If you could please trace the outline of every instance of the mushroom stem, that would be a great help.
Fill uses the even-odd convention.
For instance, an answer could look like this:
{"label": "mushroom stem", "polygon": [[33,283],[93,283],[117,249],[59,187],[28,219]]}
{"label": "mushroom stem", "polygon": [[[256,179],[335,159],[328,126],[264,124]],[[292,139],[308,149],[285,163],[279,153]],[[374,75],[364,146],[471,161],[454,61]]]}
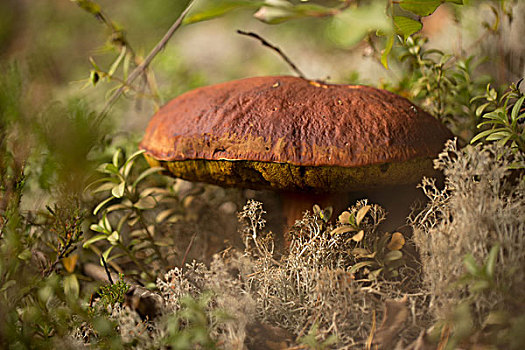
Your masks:
{"label": "mushroom stem", "polygon": [[285,221],[285,226],[284,231],[287,231],[294,225],[295,221],[301,219],[306,210],[312,211],[313,204],[316,204],[323,208],[330,206],[334,209],[334,213],[340,212],[348,207],[348,194],[343,192],[339,193],[334,193],[316,194],[305,192],[280,192],[280,196],[282,205],[282,210]]}

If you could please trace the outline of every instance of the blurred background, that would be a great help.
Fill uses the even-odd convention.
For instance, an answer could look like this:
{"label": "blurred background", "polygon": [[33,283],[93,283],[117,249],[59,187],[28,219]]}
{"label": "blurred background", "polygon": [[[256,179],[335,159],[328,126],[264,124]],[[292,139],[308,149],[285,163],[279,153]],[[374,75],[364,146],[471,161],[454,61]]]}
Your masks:
{"label": "blurred background", "polygon": [[[362,83],[372,85],[397,85],[404,67],[393,63],[387,71],[376,58],[368,40],[360,41],[364,30],[381,25],[384,1],[369,1],[362,11],[343,18],[304,18],[271,25],[263,23],[253,16],[257,9],[234,10],[221,17],[184,26],[178,31],[162,53],[157,56],[152,65],[162,103],[189,89],[208,84],[257,75],[294,74],[275,53],[254,40],[236,33],[237,29],[256,32],[284,51],[308,78],[325,80],[336,83]],[[109,67],[119,54],[114,45],[109,44],[112,33],[107,27],[71,0],[3,0],[0,4],[0,60],[5,61],[16,59],[26,67],[31,81],[32,100],[36,103],[82,96],[93,110],[100,109],[110,88],[116,84],[89,84],[91,56],[100,67]],[[502,34],[485,34],[487,26],[495,25],[495,16],[491,7],[498,1],[464,1],[465,6],[443,5],[431,16],[424,18],[423,35],[429,38],[432,47],[463,57],[475,52],[483,63],[478,70],[495,76],[499,85],[519,79],[523,73],[523,59],[524,44],[520,37],[523,32],[523,3],[513,7],[515,21],[511,22],[501,16],[499,26],[506,27]],[[103,11],[124,34],[138,56],[145,56],[162,36],[187,4],[186,0],[99,0],[99,4]],[[143,129],[154,109],[152,103],[130,103],[124,99],[110,113],[118,123],[119,130],[138,132]],[[215,3],[210,0],[201,0],[196,2],[191,13],[197,13]],[[378,51],[385,47],[381,38],[373,37]],[[341,1],[316,1],[325,6],[336,5]]]}

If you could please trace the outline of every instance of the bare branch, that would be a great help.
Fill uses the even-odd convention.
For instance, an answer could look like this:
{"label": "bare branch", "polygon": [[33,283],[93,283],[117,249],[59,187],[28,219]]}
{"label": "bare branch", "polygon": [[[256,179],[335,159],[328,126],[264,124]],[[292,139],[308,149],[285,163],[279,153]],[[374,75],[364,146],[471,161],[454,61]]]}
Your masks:
{"label": "bare branch", "polygon": [[270,43],[259,35],[253,32],[246,32],[241,30],[237,30],[237,33],[251,37],[252,37],[260,41],[262,45],[266,46],[278,53],[293,70],[298,76],[304,79],[306,79],[305,75],[302,72],[279,48]]}
{"label": "bare branch", "polygon": [[192,0],[172,25],[162,38],[146,57],[143,62],[134,69],[130,74],[124,85],[118,88],[112,95],[106,103],[102,111],[99,115],[96,121],[97,125],[103,120],[109,110],[125,90],[127,86],[133,83],[139,76],[143,74],[157,54],[163,49],[179,27],[181,26],[183,20],[196,0]]}

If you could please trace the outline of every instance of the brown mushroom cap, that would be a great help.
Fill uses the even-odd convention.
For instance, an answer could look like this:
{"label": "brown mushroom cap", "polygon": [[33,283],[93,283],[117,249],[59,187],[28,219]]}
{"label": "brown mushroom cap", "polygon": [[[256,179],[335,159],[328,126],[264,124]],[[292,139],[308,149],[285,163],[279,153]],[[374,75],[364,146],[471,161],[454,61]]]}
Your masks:
{"label": "brown mushroom cap", "polygon": [[449,130],[434,118],[404,98],[384,90],[366,86],[325,84],[294,77],[282,76],[249,78],[196,89],[179,96],[160,109],[150,122],[140,148],[145,150],[150,164],[165,166],[174,176],[189,180],[215,183],[220,185],[278,189],[287,191],[306,190],[317,192],[349,191],[416,182],[424,175],[432,175],[432,160],[441,150],[446,139],[452,136]]}

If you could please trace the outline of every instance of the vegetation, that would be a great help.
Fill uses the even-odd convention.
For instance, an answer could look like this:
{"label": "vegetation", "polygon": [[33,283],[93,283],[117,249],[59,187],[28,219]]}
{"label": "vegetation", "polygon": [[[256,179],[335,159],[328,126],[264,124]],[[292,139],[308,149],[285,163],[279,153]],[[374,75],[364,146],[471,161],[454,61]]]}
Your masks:
{"label": "vegetation", "polygon": [[[122,2],[82,0],[46,2],[7,0],[0,5],[1,13],[19,12],[27,24],[23,28],[10,16],[0,22],[0,303],[0,348],[149,348],[153,349],[330,348],[519,349],[525,347],[525,274],[525,150],[523,74],[525,52],[515,28],[523,28],[524,5],[516,1],[407,0],[347,1],[229,0]],[[285,252],[274,222],[280,213],[270,193],[231,189],[167,178],[158,168],[149,168],[136,144],[146,119],[166,99],[203,84],[251,75],[289,73],[287,64],[274,54],[279,45],[308,79],[327,79],[313,67],[320,62],[335,67],[330,74],[337,83],[367,82],[408,97],[447,125],[458,138],[449,142],[434,163],[445,179],[423,179],[419,187],[428,199],[413,210],[405,226],[385,231],[390,216],[380,205],[363,198],[339,213],[316,205],[290,228],[290,248]],[[253,28],[275,46],[269,50],[234,33],[239,26]],[[431,20],[449,21],[453,31],[432,32]]]}

